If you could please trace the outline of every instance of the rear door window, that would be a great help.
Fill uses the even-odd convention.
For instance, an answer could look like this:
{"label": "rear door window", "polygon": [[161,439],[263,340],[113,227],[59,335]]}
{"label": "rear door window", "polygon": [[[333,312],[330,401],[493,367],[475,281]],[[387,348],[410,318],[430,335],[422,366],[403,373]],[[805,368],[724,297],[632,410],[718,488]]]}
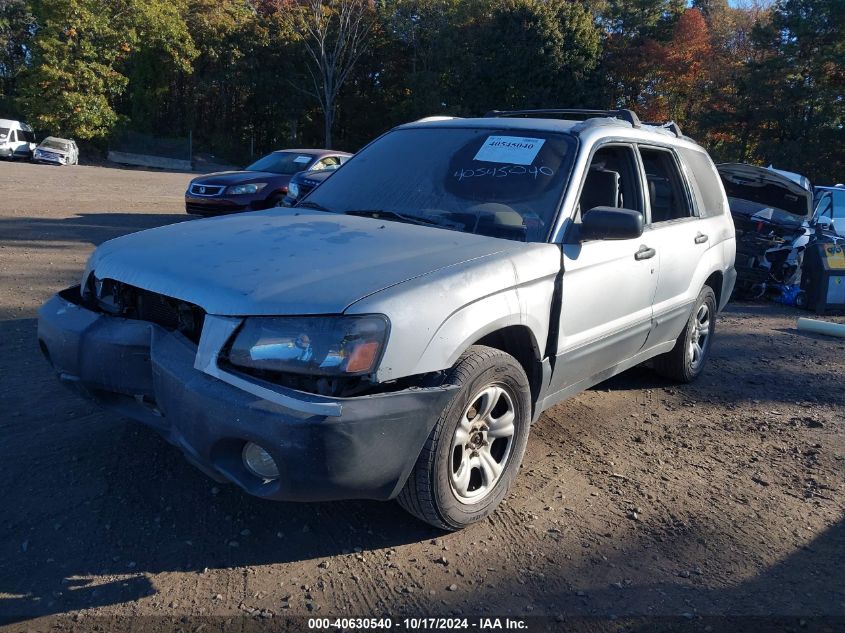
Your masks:
{"label": "rear door window", "polygon": [[692,217],[693,214],[687,189],[674,154],[669,150],[646,147],[641,147],[640,152],[646,177],[647,193],[651,209],[651,223],[667,222]]}
{"label": "rear door window", "polygon": [[725,214],[727,210],[726,200],[723,193],[724,189],[717,171],[709,156],[703,151],[684,148],[678,148],[678,152],[686,167],[686,172],[697,201],[698,215],[704,217],[710,217]]}

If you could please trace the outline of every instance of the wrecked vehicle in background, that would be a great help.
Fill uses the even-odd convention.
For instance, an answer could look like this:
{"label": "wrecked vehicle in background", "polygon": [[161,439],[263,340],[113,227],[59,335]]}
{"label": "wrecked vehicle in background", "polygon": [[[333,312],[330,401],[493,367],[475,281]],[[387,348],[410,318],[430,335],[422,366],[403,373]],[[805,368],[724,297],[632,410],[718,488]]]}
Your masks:
{"label": "wrecked vehicle in background", "polygon": [[47,163],[59,165],[77,165],[79,162],[79,152],[78,147],[74,140],[54,137],[50,136],[43,140],[34,151],[32,161],[40,163]]}
{"label": "wrecked vehicle in background", "polygon": [[737,272],[736,294],[744,298],[761,298],[771,289],[800,284],[803,252],[811,236],[810,222],[813,215],[813,191],[809,180],[802,176],[773,169],[745,164],[719,164],[717,168],[727,194],[730,209],[736,229],[737,247],[735,268]]}

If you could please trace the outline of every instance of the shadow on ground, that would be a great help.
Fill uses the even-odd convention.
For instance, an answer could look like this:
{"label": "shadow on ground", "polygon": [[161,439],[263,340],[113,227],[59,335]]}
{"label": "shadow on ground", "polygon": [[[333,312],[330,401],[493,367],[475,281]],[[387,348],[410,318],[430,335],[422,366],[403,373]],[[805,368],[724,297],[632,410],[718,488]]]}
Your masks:
{"label": "shadow on ground", "polygon": [[71,217],[58,219],[31,217],[16,218],[0,217],[0,244],[12,245],[19,242],[40,242],[39,244],[27,245],[27,248],[56,248],[55,242],[74,242],[98,245],[105,241],[133,232],[192,219],[188,214],[167,214],[116,212],[113,213],[81,213]]}
{"label": "shadow on ground", "polygon": [[[367,551],[423,541],[440,534],[405,514],[396,504],[367,502],[315,504],[278,504],[252,499],[233,486],[218,486],[187,464],[178,452],[150,430],[102,411],[60,386],[45,361],[37,355],[35,318],[0,322],[0,373],[3,377],[0,458],[4,480],[15,483],[7,488],[0,511],[0,595],[0,620],[17,620],[136,600],[156,593],[147,574],[239,568],[317,559],[360,549]],[[845,527],[840,522],[816,541],[750,580],[724,590],[669,582],[612,588],[580,587],[578,566],[560,567],[540,580],[519,581],[518,574],[489,579],[496,589],[474,589],[467,610],[483,614],[490,604],[505,604],[503,596],[528,596],[538,611],[574,615],[651,615],[656,604],[663,613],[811,614],[816,612],[844,614]],[[797,396],[787,388],[792,372],[787,363],[764,366],[752,385],[761,401],[792,401]],[[698,384],[678,388],[694,399],[712,399],[722,402],[749,398],[749,385],[739,380],[730,387],[705,375]],[[668,384],[648,370],[635,369],[598,387],[611,390],[666,388]],[[712,371],[731,371],[730,357],[753,352],[750,339],[739,334],[722,335]],[[626,544],[626,557],[649,559],[643,540]],[[829,402],[841,402],[841,394],[832,389]],[[401,598],[390,594],[386,599],[400,606]],[[432,613],[443,608],[432,599]],[[120,230],[110,225],[103,232]]]}

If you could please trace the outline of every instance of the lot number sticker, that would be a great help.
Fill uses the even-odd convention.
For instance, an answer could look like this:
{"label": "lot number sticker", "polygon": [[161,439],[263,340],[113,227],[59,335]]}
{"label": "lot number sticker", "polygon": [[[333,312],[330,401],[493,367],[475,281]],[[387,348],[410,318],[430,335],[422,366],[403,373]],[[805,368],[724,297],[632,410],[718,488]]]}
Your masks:
{"label": "lot number sticker", "polygon": [[301,155],[294,159],[295,164],[296,163],[297,163],[301,164],[310,162],[311,158],[310,156]]}
{"label": "lot number sticker", "polygon": [[531,165],[544,143],[545,139],[505,136],[489,136],[473,159],[480,161],[520,165]]}

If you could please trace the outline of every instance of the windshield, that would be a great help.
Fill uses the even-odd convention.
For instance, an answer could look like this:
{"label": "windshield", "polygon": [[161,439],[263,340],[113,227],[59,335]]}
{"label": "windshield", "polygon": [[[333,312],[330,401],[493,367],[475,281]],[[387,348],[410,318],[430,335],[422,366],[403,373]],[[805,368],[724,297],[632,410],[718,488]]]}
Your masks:
{"label": "windshield", "polygon": [[65,151],[69,151],[69,145],[67,142],[61,141],[54,139],[46,139],[41,143],[40,147]]}
{"label": "windshield", "polygon": [[567,134],[472,128],[426,128],[399,129],[387,134],[364,149],[310,195],[302,205],[342,213],[378,215],[386,220],[409,221],[460,231],[523,241],[545,241],[555,217],[569,175],[575,148],[575,139]]}
{"label": "windshield", "polygon": [[268,172],[283,175],[292,175],[304,170],[312,163],[315,157],[312,155],[293,152],[276,152],[264,157],[246,168],[247,171],[253,171]]}
{"label": "windshield", "polygon": [[10,130],[8,129],[10,128],[0,127],[0,138],[4,138],[9,135],[8,134]]}

